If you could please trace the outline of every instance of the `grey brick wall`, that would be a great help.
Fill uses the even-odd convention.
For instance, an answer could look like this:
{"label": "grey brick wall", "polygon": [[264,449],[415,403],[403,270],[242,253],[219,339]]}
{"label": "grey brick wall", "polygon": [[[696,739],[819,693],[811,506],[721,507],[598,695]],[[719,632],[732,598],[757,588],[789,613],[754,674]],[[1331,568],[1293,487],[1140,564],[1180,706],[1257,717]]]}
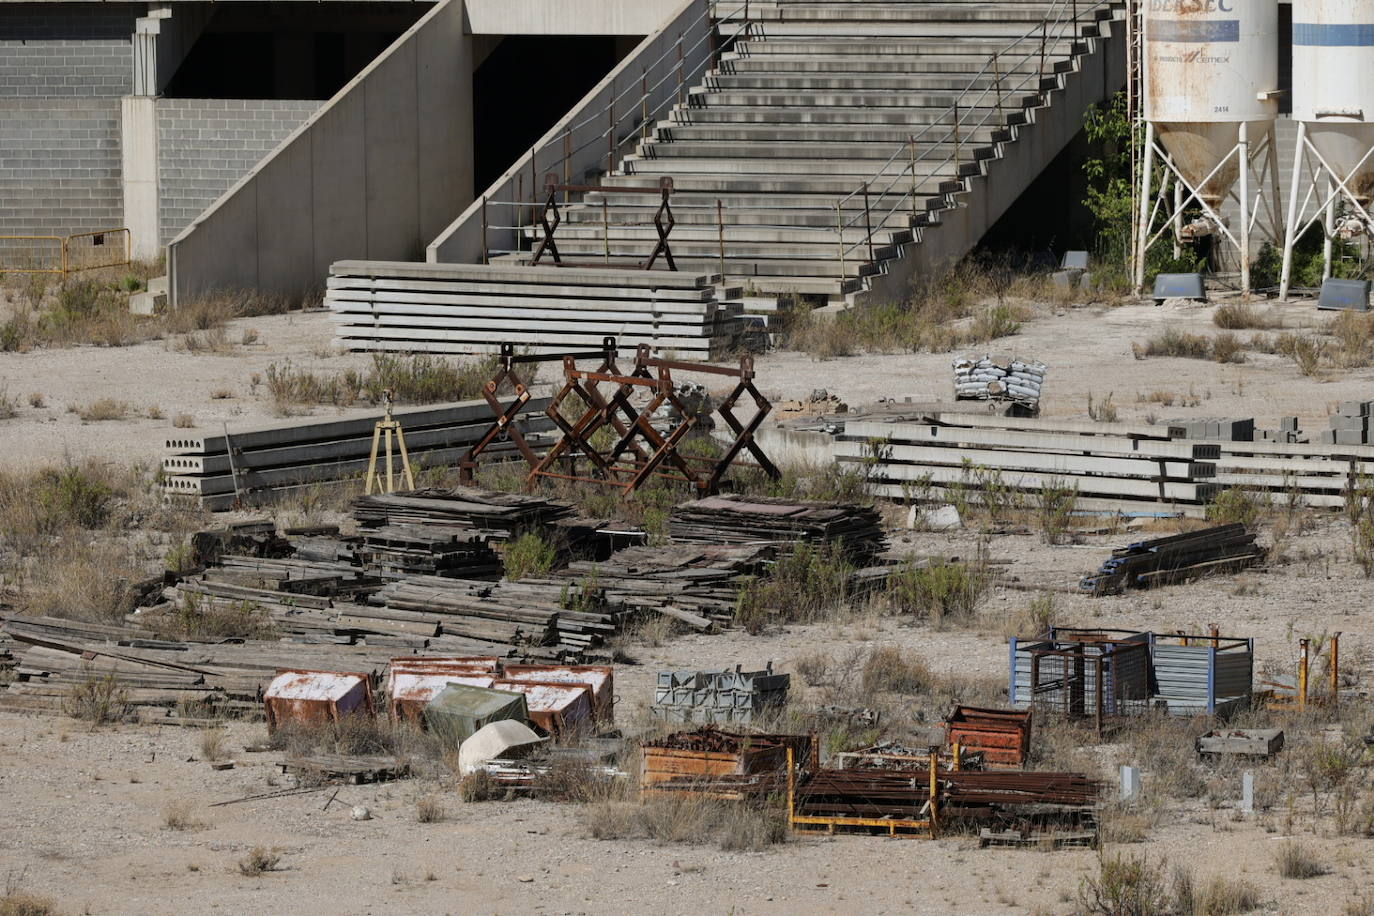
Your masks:
{"label": "grey brick wall", "polygon": [[41,99],[21,100],[0,98],[0,234],[69,234],[122,225],[122,203],[119,104],[118,99]]}
{"label": "grey brick wall", "polygon": [[0,4],[0,99],[61,97],[116,98],[130,93],[132,86],[132,38],[137,11],[147,7],[130,4]]}
{"label": "grey brick wall", "polygon": [[166,244],[253,167],[324,103],[316,100],[262,100],[160,99],[157,103],[161,243]]}
{"label": "grey brick wall", "polygon": [[46,4],[0,3],[0,234],[66,234],[121,225],[122,219],[119,100],[132,86],[132,36],[135,19],[146,6],[130,4]]}

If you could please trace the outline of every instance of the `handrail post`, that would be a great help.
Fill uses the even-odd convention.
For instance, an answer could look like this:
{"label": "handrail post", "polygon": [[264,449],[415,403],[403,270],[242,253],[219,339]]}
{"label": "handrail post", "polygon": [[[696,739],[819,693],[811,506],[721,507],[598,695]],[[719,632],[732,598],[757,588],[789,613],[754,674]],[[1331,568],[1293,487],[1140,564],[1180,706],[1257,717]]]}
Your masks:
{"label": "handrail post", "polygon": [[684,57],[682,45],[683,39],[683,35],[681,32],[678,37],[676,45],[677,59],[677,67],[676,71],[677,81],[677,101],[678,105],[682,105],[684,100],[683,85],[684,87]]}
{"label": "handrail post", "polygon": [[842,209],[841,201],[837,201],[835,205],[837,234],[841,280],[842,284],[847,276],[845,261],[845,246],[843,234]]}
{"label": "handrail post", "polygon": [[720,271],[721,279],[723,285],[726,274],[726,265],[725,238],[723,216],[723,204],[721,200],[717,198],[716,203],[718,226],[718,236]]}
{"label": "handrail post", "polygon": [[867,180],[863,184],[863,191],[865,222],[870,263],[876,263],[876,258],[874,252],[871,219],[871,213],[869,200],[869,186]]}
{"label": "handrail post", "polygon": [[571,133],[566,131],[564,132],[563,168],[563,182],[565,186],[564,199],[565,204],[570,202],[570,193],[565,187],[571,185],[571,166],[570,162],[571,152]]}
{"label": "handrail post", "polygon": [[615,139],[615,125],[614,110],[615,98],[614,83],[612,83],[610,100],[608,104],[608,119],[607,140],[608,148],[606,174],[609,175],[614,169]]}
{"label": "handrail post", "polygon": [[1037,92],[1041,91],[1042,86],[1045,74],[1045,59],[1048,21],[1046,17],[1042,22],[1039,61],[1039,76],[1040,82],[1037,86]]}
{"label": "handrail post", "polygon": [[[1074,41],[1076,44],[1080,37],[1079,30],[1078,5],[1077,0],[1073,0],[1072,5],[1072,10],[1074,29]],[[1071,55],[1075,53],[1071,47]]]}
{"label": "handrail post", "polygon": [[604,260],[609,266],[610,258],[609,231],[609,222],[608,201],[603,193],[602,198],[603,245],[604,243]]}
{"label": "handrail post", "polygon": [[485,264],[489,264],[489,252],[487,236],[488,230],[487,198],[484,194],[481,199],[481,235],[482,239],[481,252],[481,263]]}
{"label": "handrail post", "polygon": [[996,104],[998,112],[999,124],[1005,125],[1006,121],[1003,106],[1003,96],[1001,83],[1000,70],[998,64],[998,54],[994,52],[991,60],[994,76],[994,83],[996,94]]}
{"label": "handrail post", "polygon": [[961,147],[959,129],[959,107],[957,99],[953,106],[953,117],[954,169],[956,181],[961,179],[960,169],[961,165]]}
{"label": "handrail post", "polygon": [[641,110],[642,132],[642,139],[647,140],[649,136],[649,118],[647,102],[648,97],[647,86],[647,70],[642,68],[641,83]]}
{"label": "handrail post", "polygon": [[911,212],[913,225],[917,217],[917,207],[918,183],[916,169],[915,137],[912,133],[908,139],[911,179]]}

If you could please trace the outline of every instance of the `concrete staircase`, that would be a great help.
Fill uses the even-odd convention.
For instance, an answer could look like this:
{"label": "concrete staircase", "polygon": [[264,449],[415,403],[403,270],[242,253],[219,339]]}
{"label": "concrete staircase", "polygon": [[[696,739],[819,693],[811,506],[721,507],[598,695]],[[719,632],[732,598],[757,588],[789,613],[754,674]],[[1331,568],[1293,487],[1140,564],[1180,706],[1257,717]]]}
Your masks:
{"label": "concrete staircase", "polygon": [[[658,237],[652,221],[660,202],[658,180],[666,175],[674,181],[670,243],[680,271],[722,274],[730,285],[742,285],[755,308],[795,294],[822,301],[899,293],[910,271],[965,254],[1016,195],[982,188],[997,163],[1049,118],[1063,120],[1052,141],[1041,136],[1005,179],[1021,190],[1077,130],[1084,114],[1083,92],[1067,92],[1076,75],[1105,55],[1105,42],[1120,11],[1111,1],[1007,0],[992,4],[961,0],[763,0],[727,13],[734,0],[717,5],[718,64],[685,92],[666,118],[641,127],[641,138],[610,173],[592,177],[599,186],[645,188],[644,194],[587,192],[563,207],[555,241],[564,260],[633,268],[646,258]],[[492,260],[528,261],[544,232],[527,226],[518,252],[493,253]],[[927,244],[953,211],[969,209],[949,238]],[[1117,88],[1104,59],[1093,96],[1102,97]]]}

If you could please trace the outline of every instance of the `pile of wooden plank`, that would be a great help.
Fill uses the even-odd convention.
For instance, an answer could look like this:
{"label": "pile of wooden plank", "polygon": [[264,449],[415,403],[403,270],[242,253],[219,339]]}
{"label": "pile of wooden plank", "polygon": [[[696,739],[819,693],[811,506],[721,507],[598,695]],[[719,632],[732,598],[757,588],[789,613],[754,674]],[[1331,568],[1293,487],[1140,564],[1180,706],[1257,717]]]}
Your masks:
{"label": "pile of wooden plank", "polygon": [[507,540],[529,531],[542,532],[550,525],[573,515],[574,509],[567,504],[533,495],[502,493],[471,487],[453,489],[431,488],[359,497],[354,504],[352,513],[360,525],[369,528],[388,526],[442,526],[466,529],[484,538]]}
{"label": "pile of wooden plank", "polygon": [[677,543],[740,544],[772,541],[790,543],[801,541],[838,543],[856,562],[866,562],[882,552],[886,545],[881,516],[875,508],[841,503],[720,495],[685,503],[675,508],[669,517],[668,530],[670,540]]}
{"label": "pile of wooden plank", "polygon": [[1075,511],[1202,517],[1206,505],[1219,491],[1216,462],[1222,448],[1215,443],[1170,440],[1166,428],[940,412],[918,421],[850,420],[834,449],[838,459],[864,467],[876,495],[901,499],[953,499],[956,495],[975,504],[988,498],[990,492],[1025,499],[1030,505],[1050,487],[1076,490]]}
{"label": "pile of wooden plank", "polygon": [[608,606],[627,615],[640,612],[663,614],[703,632],[731,624],[740,590],[754,577],[762,574],[777,552],[774,545],[767,543],[738,545],[693,545],[635,546],[621,549],[602,561],[574,561],[541,582],[576,588],[581,581],[594,582]]}
{"label": "pile of wooden plank", "polygon": [[1209,573],[1237,570],[1263,562],[1265,551],[1255,543],[1255,535],[1240,524],[1229,524],[1134,543],[1115,549],[1097,573],[1082,578],[1079,588],[1095,595],[1118,594],[1129,588],[1146,588]]}
{"label": "pile of wooden plank", "polygon": [[[164,496],[189,501],[216,512],[239,505],[259,505],[306,487],[361,479],[370,464],[375,423],[382,418],[380,408],[375,414],[349,419],[293,420],[204,434],[182,429],[165,441],[166,455],[162,461]],[[417,468],[456,463],[490,426],[491,410],[485,399],[424,407],[395,409],[392,415],[402,426],[411,463]],[[549,399],[533,398],[515,421],[532,441],[547,447],[552,422],[541,414]],[[496,451],[514,449],[505,442]]]}
{"label": "pile of wooden plank", "polygon": [[15,679],[0,696],[0,709],[60,714],[74,690],[90,682],[108,677],[117,689],[119,702],[128,706],[131,713],[150,720],[200,723],[213,716],[261,714],[261,694],[280,668],[302,667],[379,673],[384,667],[392,650],[360,646],[312,645],[256,640],[232,643],[168,641],[145,629],[55,618],[12,616],[0,626],[11,641],[16,660]]}
{"label": "pile of wooden plank", "polygon": [[513,342],[531,354],[600,348],[604,337],[614,336],[623,354],[632,354],[640,344],[648,344],[655,354],[670,351],[684,358],[707,359],[733,351],[745,328],[740,288],[719,289],[717,276],[661,271],[543,267],[500,264],[448,264],[343,260],[332,264],[325,299],[336,326],[337,343],[353,350],[473,354],[498,352],[503,342]]}
{"label": "pile of wooden plank", "polygon": [[348,620],[362,625],[403,627],[404,631],[425,635],[455,636],[496,646],[544,648],[544,655],[571,661],[618,633],[628,612],[606,608],[603,597],[594,589],[579,590],[574,597],[567,583],[523,582],[487,582],[439,577],[416,576],[390,583],[372,597],[372,606],[351,609]]}
{"label": "pile of wooden plank", "polygon": [[439,525],[394,524],[364,530],[361,544],[356,551],[364,569],[386,580],[418,575],[445,576],[474,580],[499,579],[504,571],[501,560],[486,539],[476,536],[470,528]]}

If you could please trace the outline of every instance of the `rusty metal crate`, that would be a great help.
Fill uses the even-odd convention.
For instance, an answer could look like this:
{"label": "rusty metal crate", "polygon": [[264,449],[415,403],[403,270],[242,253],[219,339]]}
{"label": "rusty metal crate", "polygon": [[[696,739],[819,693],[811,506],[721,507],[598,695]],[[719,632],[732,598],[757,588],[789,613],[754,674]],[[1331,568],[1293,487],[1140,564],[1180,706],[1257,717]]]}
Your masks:
{"label": "rusty metal crate", "polygon": [[1019,768],[1024,766],[1030,750],[1032,730],[1032,711],[995,709],[966,706],[956,706],[946,721],[947,742],[951,745],[958,744],[961,749],[982,753],[986,766]]}

